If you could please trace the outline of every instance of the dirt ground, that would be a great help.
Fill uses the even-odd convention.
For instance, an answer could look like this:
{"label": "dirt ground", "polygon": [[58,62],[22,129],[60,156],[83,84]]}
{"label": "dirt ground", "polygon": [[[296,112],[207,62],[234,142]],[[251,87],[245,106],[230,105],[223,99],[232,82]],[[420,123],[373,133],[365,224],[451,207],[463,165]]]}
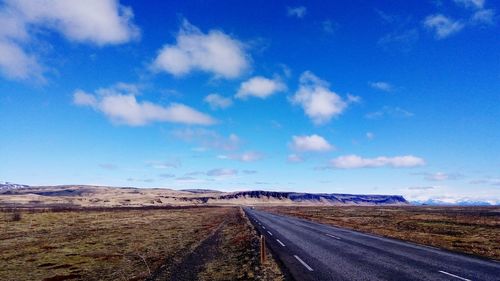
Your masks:
{"label": "dirt ground", "polygon": [[92,210],[41,210],[21,211],[3,210],[0,214],[0,280],[12,281],[33,280],[53,281],[58,280],[146,280],[161,272],[165,280],[170,280],[177,268],[187,261],[187,257],[198,249],[203,249],[204,240],[213,248],[214,255],[195,270],[196,278],[202,280],[279,280],[279,268],[276,276],[266,274],[266,266],[262,266],[257,262],[254,244],[255,237],[241,215],[239,208],[233,207],[219,207],[201,208],[165,209],[114,209]]}
{"label": "dirt ground", "polygon": [[344,227],[360,231],[447,249],[454,251],[486,257],[500,260],[500,207],[431,207],[423,206],[389,207],[343,206],[339,207],[268,207],[263,209],[272,212],[294,216],[336,226]]}

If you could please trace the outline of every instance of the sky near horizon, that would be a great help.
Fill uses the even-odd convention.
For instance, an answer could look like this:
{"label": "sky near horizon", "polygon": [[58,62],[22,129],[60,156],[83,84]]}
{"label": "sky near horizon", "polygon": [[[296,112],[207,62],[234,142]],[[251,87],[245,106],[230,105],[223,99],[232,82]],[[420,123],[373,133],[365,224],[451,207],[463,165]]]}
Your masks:
{"label": "sky near horizon", "polygon": [[48,0],[44,1],[0,0],[0,180],[33,185],[78,184],[176,188],[206,188],[227,191],[253,189],[327,193],[400,194],[411,200],[439,200],[448,202],[474,200],[500,204],[500,55],[499,2],[488,0],[380,1],[138,1],[89,0],[83,1]]}

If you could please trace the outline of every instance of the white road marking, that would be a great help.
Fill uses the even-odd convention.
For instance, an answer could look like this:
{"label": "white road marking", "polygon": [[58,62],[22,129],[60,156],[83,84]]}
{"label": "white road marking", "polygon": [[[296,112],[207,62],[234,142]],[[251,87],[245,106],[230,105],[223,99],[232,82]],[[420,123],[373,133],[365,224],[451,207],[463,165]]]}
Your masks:
{"label": "white road marking", "polygon": [[325,234],[328,236],[335,239],[339,240],[342,239],[338,237],[330,234]]}
{"label": "white road marking", "polygon": [[262,226],[263,229],[265,229],[265,226]]}
{"label": "white road marking", "polygon": [[270,231],[267,231],[272,237],[273,235]]}
{"label": "white road marking", "polygon": [[467,281],[471,281],[472,280],[468,279],[452,274],[444,271],[439,270],[438,272],[454,277],[461,280]]}
{"label": "white road marking", "polygon": [[313,269],[301,259],[296,255],[293,256],[305,267],[310,271],[313,271]]}
{"label": "white road marking", "polygon": [[285,247],[285,244],[283,243],[278,239],[275,240],[282,246]]}

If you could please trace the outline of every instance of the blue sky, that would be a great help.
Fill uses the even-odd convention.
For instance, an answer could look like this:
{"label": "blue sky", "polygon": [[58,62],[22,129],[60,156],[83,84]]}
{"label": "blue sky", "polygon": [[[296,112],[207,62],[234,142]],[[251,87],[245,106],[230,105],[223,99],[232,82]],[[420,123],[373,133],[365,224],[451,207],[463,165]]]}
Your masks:
{"label": "blue sky", "polygon": [[186,188],[212,188],[226,191],[256,189],[334,193],[402,194],[411,200],[435,199],[450,202],[469,199],[500,203],[500,41],[498,21],[498,2],[477,0],[421,1],[385,1],[369,4],[364,1],[237,1],[162,1],[143,3],[128,1],[84,1],[72,3],[60,0],[41,2],[7,0],[0,3],[0,180],[35,185],[64,184],[95,184],[119,186]]}

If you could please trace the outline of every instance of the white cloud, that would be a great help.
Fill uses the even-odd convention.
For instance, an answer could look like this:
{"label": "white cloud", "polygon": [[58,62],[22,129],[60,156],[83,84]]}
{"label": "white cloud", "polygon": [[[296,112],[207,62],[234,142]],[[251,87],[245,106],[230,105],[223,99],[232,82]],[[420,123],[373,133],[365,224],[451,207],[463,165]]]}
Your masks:
{"label": "white cloud", "polygon": [[226,137],[219,135],[216,131],[199,128],[195,129],[189,128],[185,128],[187,129],[176,130],[172,132],[172,135],[177,138],[187,142],[196,142],[201,144],[203,147],[195,149],[199,151],[204,151],[209,148],[220,150],[230,151],[238,149],[241,143],[241,139],[235,134],[231,134]]}
{"label": "white cloud", "polygon": [[348,155],[344,156],[341,156],[331,160],[332,167],[342,169],[366,168],[381,167],[388,166],[396,168],[403,168],[420,166],[425,165],[425,161],[421,158],[414,156],[410,155],[402,156],[388,157],[382,156],[374,158],[365,158],[355,155]]}
{"label": "white cloud", "polygon": [[73,95],[73,101],[76,105],[91,107],[104,114],[115,123],[133,126],[140,126],[155,122],[167,122],[187,124],[210,125],[216,122],[213,118],[192,108],[182,104],[176,103],[172,103],[168,106],[163,106],[147,101],[137,101],[136,96],[128,91],[121,89],[118,84],[118,87],[114,87],[96,90],[96,94],[87,93],[81,90],[76,90]]}
{"label": "white cloud", "polygon": [[454,2],[467,8],[482,9],[484,5],[485,0],[454,0]]}
{"label": "white cloud", "polygon": [[297,7],[287,7],[287,12],[288,16],[294,16],[292,17],[302,18],[306,15],[307,11],[307,8],[303,6],[299,6]]}
{"label": "white cloud", "polygon": [[206,175],[208,176],[221,177],[225,177],[237,175],[238,171],[234,169],[213,169],[208,171],[207,171]]}
{"label": "white cloud", "polygon": [[371,132],[367,132],[366,134],[366,138],[369,140],[373,140],[375,138],[375,134]]}
{"label": "white cloud", "polygon": [[321,152],[333,150],[333,146],[325,139],[318,135],[314,134],[309,136],[292,136],[292,142],[290,146],[293,150],[303,152],[311,151],[316,152]]}
{"label": "white cloud", "polygon": [[471,23],[476,25],[480,24],[489,25],[493,25],[494,23],[495,11],[491,9],[483,9],[478,11],[477,11],[472,15],[471,20],[470,19]]}
{"label": "white cloud", "polygon": [[282,92],[282,91],[286,90],[286,85],[277,79],[270,79],[260,76],[256,76],[242,83],[235,97],[241,99],[245,99],[249,97],[255,97],[259,98],[264,99],[278,92]]}
{"label": "white cloud", "polygon": [[389,92],[393,91],[394,87],[390,83],[382,81],[379,81],[375,82],[371,82],[370,85],[373,88],[382,91]]}
{"label": "white cloud", "polygon": [[458,20],[454,20],[445,16],[441,14],[434,14],[436,15],[431,15],[427,17],[424,21],[424,26],[430,30],[434,31],[436,39],[443,39],[461,31],[465,25]]}
{"label": "white cloud", "polygon": [[223,155],[218,155],[217,158],[222,159],[226,159],[235,160],[243,162],[252,162],[257,161],[263,158],[263,156],[261,153],[253,151],[248,151],[246,152],[237,154]]}
{"label": "white cloud", "polygon": [[42,31],[54,31],[61,34],[70,41],[93,44],[99,46],[124,43],[139,37],[140,33],[138,28],[133,24],[133,13],[130,8],[119,4],[117,0],[98,0],[78,1],[56,0],[37,1],[21,0],[6,0],[0,11],[0,70],[7,77],[13,79],[26,79],[33,78],[43,81],[43,68],[37,59],[35,52],[27,52],[34,37]]}
{"label": "white cloud", "polygon": [[213,73],[216,77],[235,78],[241,75],[249,66],[250,62],[247,54],[245,53],[244,46],[241,42],[218,30],[211,30],[208,34],[203,33],[185,19],[176,38],[176,44],[170,45],[165,45],[159,52],[153,63],[153,69],[160,71],[164,71],[176,76],[182,76],[196,70]]}
{"label": "white cloud", "polygon": [[303,162],[304,160],[300,155],[294,154],[289,154],[287,157],[287,161],[291,163],[296,163]]}
{"label": "white cloud", "polygon": [[346,108],[348,107],[349,101],[344,101],[339,95],[334,92],[330,91],[328,83],[320,79],[311,72],[307,71],[301,75],[299,88],[291,100],[292,104],[300,105],[304,110],[306,115],[310,117],[315,124],[323,124],[329,121],[333,117],[337,116],[343,113]]}
{"label": "white cloud", "polygon": [[215,93],[207,95],[204,99],[204,102],[208,103],[210,107],[214,110],[219,109],[224,109],[230,107],[233,103],[231,99],[220,95]]}
{"label": "white cloud", "polygon": [[80,42],[87,42],[99,45],[116,44],[127,42],[139,36],[139,29],[132,23],[133,15],[131,8],[120,5],[117,0],[94,0],[78,1],[56,0],[37,1],[23,0],[8,0],[7,5],[12,9],[18,12],[27,24],[40,25],[57,31],[61,33],[70,40]]}

